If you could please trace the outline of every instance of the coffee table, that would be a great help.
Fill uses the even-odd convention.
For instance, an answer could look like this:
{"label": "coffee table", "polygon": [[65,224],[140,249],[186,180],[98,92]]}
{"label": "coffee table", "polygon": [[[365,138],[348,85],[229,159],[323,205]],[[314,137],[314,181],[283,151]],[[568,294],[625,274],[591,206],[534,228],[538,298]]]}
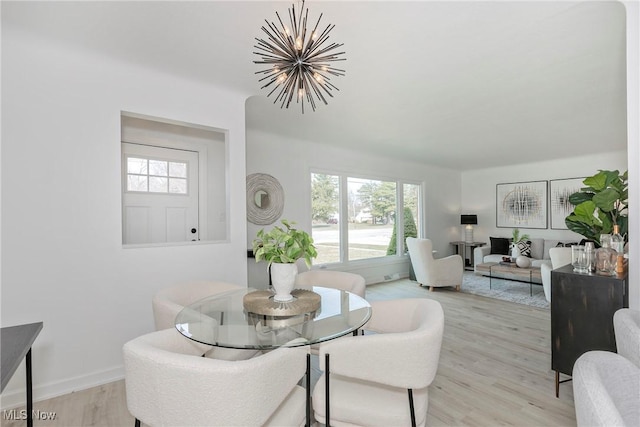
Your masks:
{"label": "coffee table", "polygon": [[530,288],[530,296],[532,296],[532,284],[540,285],[542,284],[541,273],[541,269],[536,267],[526,267],[528,268],[517,267],[514,263],[506,264],[494,262],[492,262],[477,264],[476,271],[488,274],[490,281],[490,290],[492,286],[492,282],[493,278],[528,283]]}

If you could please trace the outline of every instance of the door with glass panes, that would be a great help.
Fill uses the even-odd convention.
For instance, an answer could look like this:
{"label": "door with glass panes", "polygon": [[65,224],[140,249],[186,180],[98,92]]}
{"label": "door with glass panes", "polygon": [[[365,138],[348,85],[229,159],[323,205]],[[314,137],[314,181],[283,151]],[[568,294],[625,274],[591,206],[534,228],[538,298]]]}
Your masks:
{"label": "door with glass panes", "polygon": [[172,242],[199,241],[198,206],[198,152],[138,144],[123,143],[123,244],[147,244]]}

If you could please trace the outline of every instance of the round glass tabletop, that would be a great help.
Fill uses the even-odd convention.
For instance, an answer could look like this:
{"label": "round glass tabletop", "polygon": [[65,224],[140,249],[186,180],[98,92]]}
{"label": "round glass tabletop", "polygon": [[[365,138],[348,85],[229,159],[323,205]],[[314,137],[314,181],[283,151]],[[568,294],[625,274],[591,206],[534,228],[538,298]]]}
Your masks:
{"label": "round glass tabletop", "polygon": [[[356,331],[368,321],[371,315],[371,306],[365,299],[349,292],[331,288],[315,287],[311,289],[321,297],[320,308],[313,312],[282,316],[262,315],[249,312],[245,309],[244,298],[247,294],[258,290],[249,288],[218,294],[198,301],[181,310],[175,320],[177,330],[186,337],[201,343],[221,347],[241,349],[272,349],[284,346],[300,346],[313,344],[333,339]],[[286,312],[287,305],[282,305]]]}

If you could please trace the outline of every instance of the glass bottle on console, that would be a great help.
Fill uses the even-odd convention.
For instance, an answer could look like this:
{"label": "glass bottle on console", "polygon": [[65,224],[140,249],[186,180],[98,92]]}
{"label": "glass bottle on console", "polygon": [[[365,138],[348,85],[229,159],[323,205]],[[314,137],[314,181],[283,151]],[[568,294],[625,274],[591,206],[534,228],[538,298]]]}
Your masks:
{"label": "glass bottle on console", "polygon": [[625,246],[624,238],[620,235],[619,230],[619,226],[616,224],[613,231],[611,248],[617,252],[617,258],[615,272],[620,274],[624,273],[625,268],[624,263],[624,244]]}
{"label": "glass bottle on console", "polygon": [[624,254],[624,243],[625,245],[624,238],[620,235],[619,230],[619,224],[618,226],[617,224],[613,226],[613,234],[611,237],[611,248],[615,250],[618,254]]}
{"label": "glass bottle on console", "polygon": [[601,234],[600,239],[601,247],[597,249],[595,253],[596,263],[596,274],[610,276],[615,274],[615,269],[617,257],[617,251],[611,248],[612,236],[609,234]]}

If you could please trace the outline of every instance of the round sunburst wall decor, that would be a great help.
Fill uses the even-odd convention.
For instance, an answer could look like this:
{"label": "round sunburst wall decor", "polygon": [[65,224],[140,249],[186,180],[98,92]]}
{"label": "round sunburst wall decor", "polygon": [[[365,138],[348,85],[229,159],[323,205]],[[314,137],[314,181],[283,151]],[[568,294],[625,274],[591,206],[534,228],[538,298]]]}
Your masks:
{"label": "round sunburst wall decor", "polygon": [[260,173],[256,173],[247,176],[247,219],[252,223],[258,225],[268,225],[274,223],[282,214],[284,206],[284,192],[282,186],[276,178],[268,174]]}

